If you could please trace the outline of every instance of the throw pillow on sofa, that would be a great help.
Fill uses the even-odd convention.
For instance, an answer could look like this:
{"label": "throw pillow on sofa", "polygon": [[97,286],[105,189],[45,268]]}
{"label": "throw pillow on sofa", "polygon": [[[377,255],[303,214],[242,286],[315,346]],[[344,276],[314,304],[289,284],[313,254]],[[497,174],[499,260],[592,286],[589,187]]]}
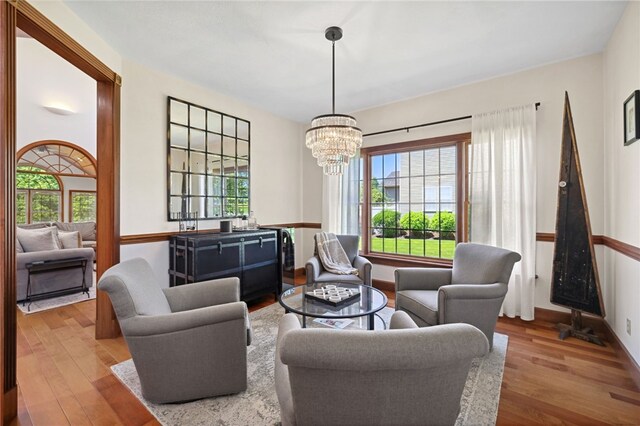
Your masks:
{"label": "throw pillow on sofa", "polygon": [[95,241],[96,239],[96,223],[92,221],[87,222],[55,222],[55,226],[60,230],[65,231],[79,231],[83,241],[88,241],[86,240]]}
{"label": "throw pillow on sofa", "polygon": [[57,250],[58,248],[53,228],[33,229],[29,230],[27,229],[17,228],[17,238],[25,253],[26,252],[44,251],[51,250]]}
{"label": "throw pillow on sofa", "polygon": [[67,231],[57,230],[58,238],[61,244],[61,248],[63,249],[78,248],[82,248],[82,241],[81,236],[79,231]]}

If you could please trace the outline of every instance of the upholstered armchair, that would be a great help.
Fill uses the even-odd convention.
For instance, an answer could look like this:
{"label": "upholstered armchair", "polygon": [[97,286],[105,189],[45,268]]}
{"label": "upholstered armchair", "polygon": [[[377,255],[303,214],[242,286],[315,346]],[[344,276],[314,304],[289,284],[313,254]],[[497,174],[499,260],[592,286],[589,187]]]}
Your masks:
{"label": "upholstered armchair", "polygon": [[452,269],[424,268],[399,268],[395,272],[396,310],[406,311],[419,326],[455,323],[466,323],[474,325],[485,334],[492,349],[494,330],[502,303],[507,292],[509,280],[514,264],[522,258],[519,254],[505,249],[479,244],[461,243],[456,246]]}
{"label": "upholstered armchair", "polygon": [[359,236],[355,235],[336,235],[346,254],[354,268],[358,269],[358,275],[344,275],[334,274],[324,270],[322,263],[317,253],[317,244],[314,235],[314,256],[306,262],[305,268],[307,284],[318,282],[333,282],[371,285],[371,263],[365,258],[358,255]]}
{"label": "upholstered armchair", "polygon": [[139,376],[144,398],[154,403],[179,402],[220,395],[236,393],[245,390],[247,386],[247,346],[250,342],[250,331],[246,304],[239,301],[239,280],[235,278],[226,278],[162,289],[155,280],[153,271],[145,259],[135,258],[118,264],[106,271],[98,283],[98,289],[108,293]]}
{"label": "upholstered armchair", "polygon": [[276,391],[280,405],[282,426],[327,425],[453,425],[460,411],[460,401],[472,359],[487,354],[489,346],[486,337],[476,328],[467,324],[453,324],[420,329],[405,312],[395,312],[390,323],[390,330],[370,331],[339,331],[323,329],[302,329],[296,316],[288,313],[280,320],[275,359],[275,377]]}

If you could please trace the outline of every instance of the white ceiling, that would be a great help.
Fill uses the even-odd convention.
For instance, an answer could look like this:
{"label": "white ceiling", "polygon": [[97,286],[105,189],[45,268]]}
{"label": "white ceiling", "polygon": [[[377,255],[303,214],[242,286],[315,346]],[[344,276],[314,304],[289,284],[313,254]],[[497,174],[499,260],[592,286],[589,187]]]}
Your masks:
{"label": "white ceiling", "polygon": [[269,2],[113,1],[66,1],[67,5],[124,56],[146,65],[243,100],[251,104],[296,121],[308,122],[313,116],[331,112],[331,45],[324,37],[324,29],[335,24],[344,28],[344,38],[336,44],[336,112],[353,112],[549,63],[602,51],[625,8],[627,2],[513,2]]}

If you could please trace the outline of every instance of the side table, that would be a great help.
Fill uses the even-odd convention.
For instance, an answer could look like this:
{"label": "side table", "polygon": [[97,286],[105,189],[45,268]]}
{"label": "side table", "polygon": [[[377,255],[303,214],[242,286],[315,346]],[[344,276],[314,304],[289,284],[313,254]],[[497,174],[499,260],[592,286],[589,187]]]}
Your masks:
{"label": "side table", "polygon": [[[35,300],[47,298],[79,292],[86,293],[88,298],[90,297],[89,291],[86,285],[86,280],[85,276],[87,264],[86,258],[78,257],[73,258],[54,260],[32,262],[25,265],[28,272],[28,276],[26,296],[22,302],[24,307],[28,302],[27,310],[30,310],[31,303]],[[32,294],[31,276],[55,270],[62,270],[77,268],[82,270],[82,285],[65,289],[46,292],[36,294]]]}

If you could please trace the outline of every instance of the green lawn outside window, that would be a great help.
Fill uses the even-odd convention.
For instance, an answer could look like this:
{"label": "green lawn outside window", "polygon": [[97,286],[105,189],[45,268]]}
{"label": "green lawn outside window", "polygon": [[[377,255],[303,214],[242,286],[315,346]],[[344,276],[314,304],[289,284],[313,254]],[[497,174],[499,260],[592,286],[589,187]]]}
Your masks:
{"label": "green lawn outside window", "polygon": [[371,247],[371,252],[377,252],[395,254],[401,254],[417,256],[422,256],[447,259],[453,259],[456,242],[453,240],[419,239],[397,238],[381,238],[372,236],[370,241]]}

